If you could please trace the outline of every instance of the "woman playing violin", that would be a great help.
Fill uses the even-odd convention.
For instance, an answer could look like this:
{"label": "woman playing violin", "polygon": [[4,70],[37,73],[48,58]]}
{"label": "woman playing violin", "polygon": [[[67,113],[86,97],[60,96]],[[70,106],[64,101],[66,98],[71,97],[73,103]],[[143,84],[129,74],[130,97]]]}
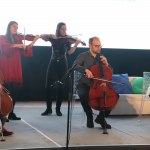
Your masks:
{"label": "woman playing violin", "polygon": [[[55,35],[49,34],[51,35],[47,35],[45,34],[41,35],[41,38],[46,41],[50,41],[52,45],[52,56],[51,56],[47,71],[46,80],[46,102],[47,106],[46,110],[40,115],[45,115],[52,114],[52,99],[54,92],[54,83],[58,82],[57,86],[57,90],[56,95],[57,95],[56,108],[56,112],[57,116],[62,116],[62,115],[61,111],[60,111],[64,93],[64,88],[60,81],[67,71],[67,62],[66,53],[71,54],[76,50],[76,48],[81,41],[79,40],[71,40],[68,38],[65,37],[67,36],[66,29],[66,24],[62,22],[59,22],[57,26],[56,33]],[[74,44],[73,48],[72,46],[71,48],[71,44]]]}
{"label": "woman playing violin", "polygon": [[[38,35],[33,38],[34,39],[28,39],[31,41],[30,45],[26,46],[22,41],[23,38],[20,38],[20,36],[17,36],[18,24],[18,23],[14,21],[10,21],[7,27],[6,35],[1,35],[0,38],[0,71],[1,69],[3,76],[4,74],[4,86],[10,91],[12,99],[13,99],[13,104],[15,107],[15,102],[17,98],[18,91],[23,82],[22,75],[21,56],[21,54],[28,57],[32,56],[32,48],[33,44],[37,41],[39,37]],[[14,112],[13,111],[9,114],[8,118],[12,120],[20,120],[21,118],[16,116]],[[28,40],[27,36],[26,39],[27,40]]]}
{"label": "woman playing violin", "polygon": [[[89,39],[89,51],[85,52],[80,54],[76,60],[75,59],[74,65],[76,64],[75,70],[76,70],[86,75],[86,76],[83,75],[81,79],[80,79],[77,87],[78,89],[78,94],[80,98],[81,104],[86,114],[87,118],[87,126],[88,128],[92,128],[94,127],[93,118],[93,114],[91,106],[89,104],[89,93],[92,82],[91,78],[93,78],[93,74],[90,70],[90,69],[96,62],[97,61],[101,61],[103,65],[109,67],[111,70],[111,68],[106,58],[107,57],[101,56],[103,55],[99,56],[97,55],[100,53],[101,49],[101,42],[99,38],[97,37],[93,37]],[[104,128],[104,125],[107,129],[111,129],[111,125],[107,124],[107,123],[104,117],[105,116],[108,116],[110,112],[110,110],[106,110],[104,115],[104,111],[100,111],[98,116],[96,117],[95,122],[99,124]],[[99,86],[106,86],[105,83],[103,83]],[[98,56],[98,59],[97,57]]]}

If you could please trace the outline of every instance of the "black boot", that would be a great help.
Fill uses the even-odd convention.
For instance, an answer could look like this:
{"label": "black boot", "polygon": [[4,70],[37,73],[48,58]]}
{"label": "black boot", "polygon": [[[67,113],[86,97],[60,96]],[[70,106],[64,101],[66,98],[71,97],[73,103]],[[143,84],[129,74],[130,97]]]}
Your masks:
{"label": "black boot", "polygon": [[60,108],[56,108],[56,115],[58,116],[62,116],[62,114],[60,110]]}
{"label": "black boot", "polygon": [[51,115],[52,113],[52,109],[47,109],[42,113],[40,114],[43,116]]}
{"label": "black boot", "polygon": [[87,119],[87,127],[90,128],[94,128],[94,126],[93,119]]}
{"label": "black boot", "polygon": [[104,117],[102,116],[97,116],[97,118],[95,120],[96,123],[101,125],[101,126],[104,130],[106,128],[107,129],[111,129],[111,125],[109,123],[108,125]]}
{"label": "black boot", "polygon": [[16,114],[14,113],[10,113],[8,117],[9,120],[21,120],[21,118],[16,116]]}

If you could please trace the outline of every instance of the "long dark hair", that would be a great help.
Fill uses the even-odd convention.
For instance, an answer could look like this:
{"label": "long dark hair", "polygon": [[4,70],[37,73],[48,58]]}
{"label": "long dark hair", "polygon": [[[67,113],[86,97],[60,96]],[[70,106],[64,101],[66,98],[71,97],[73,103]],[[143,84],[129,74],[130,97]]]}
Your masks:
{"label": "long dark hair", "polygon": [[61,36],[60,33],[60,29],[63,25],[67,25],[63,22],[61,22],[57,24],[56,32],[56,36]]}
{"label": "long dark hair", "polygon": [[10,21],[7,27],[6,34],[6,36],[8,40],[10,43],[14,43],[14,40],[10,31],[10,28],[12,24],[17,24],[17,25],[19,24],[15,21]]}

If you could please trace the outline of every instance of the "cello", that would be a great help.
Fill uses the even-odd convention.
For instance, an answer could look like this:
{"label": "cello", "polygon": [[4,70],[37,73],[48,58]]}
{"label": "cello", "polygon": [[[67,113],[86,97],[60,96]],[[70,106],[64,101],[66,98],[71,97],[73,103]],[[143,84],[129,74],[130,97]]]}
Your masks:
{"label": "cello", "polygon": [[9,91],[2,85],[3,83],[3,77],[1,71],[0,74],[0,118],[6,117],[12,110],[13,108],[13,104],[12,99],[9,94]]}
{"label": "cello", "polygon": [[3,123],[2,118],[6,118],[7,115],[11,112],[13,108],[13,104],[12,99],[9,95],[9,91],[2,85],[3,83],[3,77],[1,71],[0,73],[0,113],[1,127],[1,132],[0,130],[1,135],[1,139],[0,141],[5,141],[4,137],[3,136],[3,130],[2,132],[3,127]]}
{"label": "cello", "polygon": [[8,90],[4,87],[2,85],[2,90],[0,92],[0,118],[6,117],[12,110],[13,108],[12,98],[10,96]]}
{"label": "cello", "polygon": [[[97,54],[96,58],[96,62],[90,69],[91,73],[92,71],[93,77],[92,84],[90,88],[89,95],[89,104],[93,109],[101,111],[108,111],[112,110],[115,105],[117,104],[119,97],[119,96],[111,86],[110,82],[112,78],[112,70],[109,66],[103,65],[99,58],[100,58],[100,54]],[[106,134],[107,134],[106,128],[105,128],[103,133]],[[103,79],[101,80],[97,80],[98,79]],[[95,77],[96,80],[94,80]]]}

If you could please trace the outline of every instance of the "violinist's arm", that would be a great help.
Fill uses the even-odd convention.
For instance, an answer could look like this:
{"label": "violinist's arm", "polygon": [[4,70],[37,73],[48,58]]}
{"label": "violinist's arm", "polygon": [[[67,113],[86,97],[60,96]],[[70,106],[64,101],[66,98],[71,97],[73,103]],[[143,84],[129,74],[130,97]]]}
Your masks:
{"label": "violinist's arm", "polygon": [[47,42],[48,41],[50,41],[50,39],[56,39],[58,37],[56,35],[52,34],[41,34],[40,37],[41,39]]}
{"label": "violinist's arm", "polygon": [[25,48],[27,47],[23,44],[12,44],[11,47],[14,48]]}
{"label": "violinist's arm", "polygon": [[40,37],[39,35],[36,35],[32,42],[27,46],[33,46],[35,43]]}
{"label": "violinist's arm", "polygon": [[72,46],[68,52],[69,56],[70,55],[75,52],[75,51],[77,47],[81,41],[79,40],[77,40],[74,45],[73,48]]}

